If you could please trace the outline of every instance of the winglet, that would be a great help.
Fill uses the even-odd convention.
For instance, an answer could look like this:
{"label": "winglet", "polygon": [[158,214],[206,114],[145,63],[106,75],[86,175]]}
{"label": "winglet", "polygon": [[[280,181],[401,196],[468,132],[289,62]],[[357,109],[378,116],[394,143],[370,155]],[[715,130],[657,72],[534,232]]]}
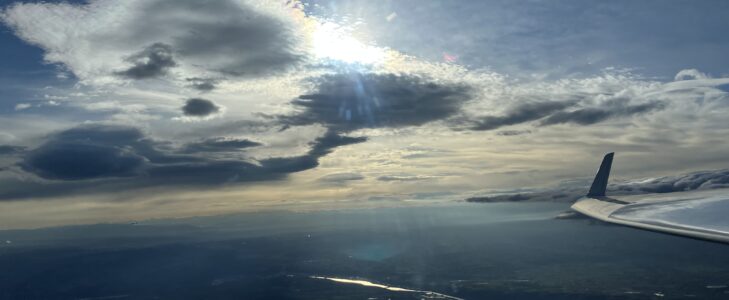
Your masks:
{"label": "winglet", "polygon": [[587,196],[590,197],[603,197],[607,194],[605,194],[614,154],[613,152],[612,152],[605,155],[598,171],[595,177],[591,187]]}

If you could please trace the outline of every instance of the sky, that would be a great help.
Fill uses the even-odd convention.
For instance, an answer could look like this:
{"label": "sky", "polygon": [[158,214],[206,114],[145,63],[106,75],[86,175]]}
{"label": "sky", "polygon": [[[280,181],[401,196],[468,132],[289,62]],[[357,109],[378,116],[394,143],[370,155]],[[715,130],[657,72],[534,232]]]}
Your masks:
{"label": "sky", "polygon": [[729,74],[728,1],[413,1],[131,0],[127,1],[93,0],[85,1],[0,1],[0,229],[206,215],[255,210],[390,206],[437,201],[463,200],[469,197],[554,186],[585,186],[605,152],[617,151],[613,172],[617,178],[663,182],[681,173],[724,169],[729,148]]}

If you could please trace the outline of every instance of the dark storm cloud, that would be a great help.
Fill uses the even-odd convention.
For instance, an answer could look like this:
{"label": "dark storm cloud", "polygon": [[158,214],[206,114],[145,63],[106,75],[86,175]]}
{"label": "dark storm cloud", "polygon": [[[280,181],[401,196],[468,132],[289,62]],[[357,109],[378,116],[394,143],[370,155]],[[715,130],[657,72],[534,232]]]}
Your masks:
{"label": "dark storm cloud", "polygon": [[[303,55],[295,49],[298,42],[289,25],[274,17],[267,15],[240,1],[227,0],[211,1],[179,0],[158,0],[149,2],[139,13],[138,19],[144,23],[131,29],[130,35],[137,39],[143,40],[151,36],[173,37],[171,43],[183,59],[192,64],[230,75],[248,77],[266,75],[285,70],[303,60]],[[177,16],[171,18],[165,16]]]}
{"label": "dark storm cloud", "polygon": [[[667,193],[697,190],[702,190],[724,188],[729,188],[729,170],[718,170],[702,171],[673,176],[668,176],[645,180],[626,181],[614,183],[608,185],[608,195],[628,195],[652,193]],[[568,184],[550,189],[526,191],[520,191],[480,197],[473,197],[465,200],[471,202],[502,202],[525,201],[547,201],[572,202],[584,196],[589,188],[589,183],[584,181],[584,184]]]}
{"label": "dark storm cloud", "polygon": [[203,92],[207,92],[211,91],[215,89],[218,82],[218,80],[209,78],[201,78],[196,77],[192,78],[187,78],[186,80],[189,84],[190,87],[199,91]]}
{"label": "dark storm cloud", "polygon": [[269,158],[258,161],[258,163],[236,159],[205,156],[209,152],[238,151],[260,144],[242,139],[211,139],[185,146],[181,149],[170,146],[169,142],[149,139],[139,129],[126,126],[100,125],[84,125],[52,134],[37,148],[24,152],[21,160],[18,164],[22,170],[48,180],[44,183],[35,185],[31,182],[4,182],[0,187],[0,199],[19,199],[31,197],[58,196],[68,192],[99,191],[115,191],[150,186],[193,186],[281,179],[289,174],[317,167],[319,159],[341,146],[364,142],[367,138],[342,136],[331,131],[311,142],[309,151],[299,156]]}
{"label": "dark storm cloud", "polygon": [[9,155],[22,153],[25,148],[25,147],[20,146],[4,145],[0,145],[0,155]]}
{"label": "dark storm cloud", "polygon": [[553,101],[549,102],[526,102],[512,108],[503,115],[499,116],[488,116],[473,120],[470,121],[471,125],[469,129],[478,131],[493,130],[505,126],[514,125],[537,120],[545,117],[555,112],[560,111],[575,104],[575,101]]}
{"label": "dark storm cloud", "polygon": [[314,80],[315,85],[314,92],[301,96],[291,103],[300,110],[297,114],[281,117],[281,122],[287,125],[321,124],[337,132],[346,132],[362,128],[388,127],[392,128],[421,125],[434,121],[446,119],[458,113],[464,103],[471,99],[470,87],[463,85],[440,83],[421,77],[410,75],[349,73],[345,74],[325,75]]}
{"label": "dark storm cloud", "polygon": [[628,104],[626,100],[610,102],[600,107],[592,107],[582,108],[572,111],[563,111],[555,113],[540,121],[540,125],[543,126],[567,123],[571,123],[583,125],[589,125],[601,122],[611,118],[627,117],[640,114],[644,114],[656,110],[664,109],[665,105],[659,102],[652,102],[643,104],[633,105]]}
{"label": "dark storm cloud", "polygon": [[198,117],[205,117],[216,113],[220,111],[220,107],[213,102],[209,100],[198,98],[193,98],[187,100],[185,104],[182,108],[183,113],[187,116]]}
{"label": "dark storm cloud", "polygon": [[132,79],[144,79],[157,77],[165,75],[169,69],[176,66],[177,64],[173,58],[173,51],[172,46],[162,43],[156,43],[147,47],[143,50],[127,58],[126,61],[133,64],[133,66],[126,70],[118,72],[115,74]]}
{"label": "dark storm cloud", "polygon": [[187,144],[184,148],[184,152],[190,153],[203,152],[221,152],[238,151],[245,148],[260,146],[263,144],[246,139],[225,138],[221,137],[207,139],[197,142]]}

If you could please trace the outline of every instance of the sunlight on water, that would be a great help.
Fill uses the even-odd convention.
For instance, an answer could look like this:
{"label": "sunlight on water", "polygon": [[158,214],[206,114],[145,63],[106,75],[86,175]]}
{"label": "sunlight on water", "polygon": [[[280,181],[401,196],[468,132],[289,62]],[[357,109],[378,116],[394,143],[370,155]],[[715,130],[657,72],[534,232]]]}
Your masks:
{"label": "sunlight on water", "polygon": [[315,279],[327,280],[339,283],[360,285],[361,286],[371,287],[385,289],[390,291],[399,292],[403,292],[418,293],[422,294],[423,299],[443,299],[464,300],[464,299],[443,294],[430,291],[415,290],[379,284],[364,280],[359,280],[338,278],[315,276],[310,276],[310,278]]}

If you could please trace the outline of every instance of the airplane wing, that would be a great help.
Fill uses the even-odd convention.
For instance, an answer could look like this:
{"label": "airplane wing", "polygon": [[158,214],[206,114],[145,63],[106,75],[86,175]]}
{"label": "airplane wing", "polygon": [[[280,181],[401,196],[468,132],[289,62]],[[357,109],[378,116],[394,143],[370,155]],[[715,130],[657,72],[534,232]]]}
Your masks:
{"label": "airplane wing", "polygon": [[606,222],[677,235],[720,242],[729,243],[729,219],[727,215],[729,211],[729,190],[716,190],[683,192],[660,194],[635,195],[613,198],[605,194],[614,153],[608,153],[604,158],[588,194],[576,202],[571,208],[586,215]]}

